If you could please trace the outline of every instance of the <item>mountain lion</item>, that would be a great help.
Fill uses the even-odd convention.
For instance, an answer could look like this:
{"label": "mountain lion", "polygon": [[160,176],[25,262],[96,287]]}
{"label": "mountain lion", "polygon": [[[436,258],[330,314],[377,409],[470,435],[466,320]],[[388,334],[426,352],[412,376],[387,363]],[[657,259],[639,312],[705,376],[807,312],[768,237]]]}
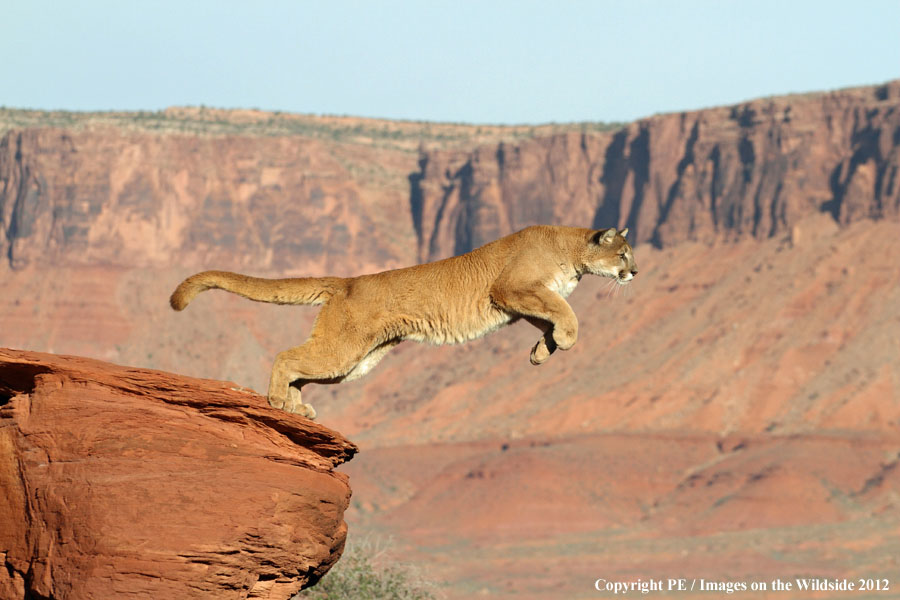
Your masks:
{"label": "mountain lion", "polygon": [[317,317],[308,340],[302,345],[279,353],[274,361],[267,398],[272,406],[315,419],[316,411],[301,401],[301,387],[308,383],[337,383],[356,379],[368,373],[391,349],[404,340],[441,344],[458,343],[476,339],[523,318],[544,333],[531,350],[531,362],[539,366],[558,348],[566,351],[576,343],[579,322],[566,299],[586,272],[615,279],[620,284],[628,284],[638,271],[631,248],[625,239],[628,230],[601,230],[556,226],[532,226],[485,245],[466,254],[426,264],[351,278],[319,277],[285,279],[263,279],[222,271],[205,271],[189,277],[178,286],[169,300],[173,309],[182,311],[197,294],[208,289],[222,289],[252,300],[281,304],[324,305]]}

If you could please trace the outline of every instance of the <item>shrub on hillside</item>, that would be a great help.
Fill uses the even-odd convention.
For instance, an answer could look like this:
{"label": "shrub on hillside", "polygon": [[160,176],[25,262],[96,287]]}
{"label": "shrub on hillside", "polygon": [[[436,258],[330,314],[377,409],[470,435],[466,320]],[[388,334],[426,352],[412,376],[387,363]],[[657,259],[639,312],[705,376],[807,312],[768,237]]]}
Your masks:
{"label": "shrub on hillside", "polygon": [[426,580],[409,565],[397,564],[389,560],[386,552],[370,540],[349,542],[340,560],[317,584],[295,596],[293,600],[437,600],[434,590],[435,584]]}

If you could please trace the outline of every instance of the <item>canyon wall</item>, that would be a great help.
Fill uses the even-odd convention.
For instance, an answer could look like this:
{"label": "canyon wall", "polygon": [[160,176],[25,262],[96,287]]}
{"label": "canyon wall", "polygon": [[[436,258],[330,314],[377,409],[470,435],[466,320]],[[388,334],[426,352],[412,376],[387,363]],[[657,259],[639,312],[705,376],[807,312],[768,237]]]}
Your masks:
{"label": "canyon wall", "polygon": [[884,85],[822,94],[756,100],[742,105],[651,117],[631,124],[616,132],[602,135],[570,133],[516,143],[482,147],[469,152],[424,152],[418,172],[411,176],[411,207],[419,242],[418,255],[422,262],[462,253],[498,237],[534,223],[559,223],[597,227],[629,227],[633,243],[650,242],[660,247],[687,240],[708,241],[748,236],[764,238],[786,232],[807,215],[824,211],[843,224],[866,218],[896,217],[900,211],[900,81]]}
{"label": "canyon wall", "polygon": [[384,220],[389,211],[380,206],[379,190],[362,191],[362,186],[320,141],[296,137],[218,137],[140,132],[109,128],[93,130],[47,129],[10,130],[0,142],[0,210],[3,232],[0,248],[12,268],[21,269],[30,264],[148,266],[188,265],[257,270],[343,271],[347,256],[357,268],[361,262],[383,265],[409,260],[412,256],[397,256]]}
{"label": "canyon wall", "polygon": [[900,80],[879,86],[751,101],[742,105],[651,117],[614,131],[569,131],[530,139],[486,144],[470,150],[425,149],[419,152],[372,142],[346,143],[297,135],[203,135],[108,127],[30,128],[8,130],[0,141],[0,250],[10,266],[18,270],[32,263],[65,265],[184,266],[311,274],[330,272],[340,274],[397,266],[459,254],[532,223],[630,227],[633,241],[663,246],[681,241],[751,236],[762,238],[789,231],[793,224],[811,213],[825,212],[841,223],[898,215],[900,204]]}

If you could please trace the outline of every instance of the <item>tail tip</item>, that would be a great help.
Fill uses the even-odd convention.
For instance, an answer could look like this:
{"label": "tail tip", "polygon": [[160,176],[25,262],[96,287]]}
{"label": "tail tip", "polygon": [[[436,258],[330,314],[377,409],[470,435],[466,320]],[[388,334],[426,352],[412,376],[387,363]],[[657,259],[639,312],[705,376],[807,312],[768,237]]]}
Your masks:
{"label": "tail tip", "polygon": [[189,304],[190,300],[187,294],[184,293],[181,287],[178,287],[172,294],[169,300],[169,303],[172,309],[176,311],[182,311]]}
{"label": "tail tip", "polygon": [[186,303],[182,302],[182,301],[174,295],[169,298],[169,303],[172,309],[176,311],[182,311],[186,307]]}

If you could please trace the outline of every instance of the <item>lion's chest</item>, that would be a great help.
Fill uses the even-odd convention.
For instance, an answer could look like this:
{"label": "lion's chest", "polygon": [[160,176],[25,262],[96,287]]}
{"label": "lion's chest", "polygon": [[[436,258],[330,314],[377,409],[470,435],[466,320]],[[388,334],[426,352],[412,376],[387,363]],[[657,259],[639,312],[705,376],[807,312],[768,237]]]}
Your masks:
{"label": "lion's chest", "polygon": [[564,298],[566,298],[572,293],[579,283],[580,279],[577,275],[564,274],[560,274],[548,283],[547,287],[551,290],[559,294]]}

